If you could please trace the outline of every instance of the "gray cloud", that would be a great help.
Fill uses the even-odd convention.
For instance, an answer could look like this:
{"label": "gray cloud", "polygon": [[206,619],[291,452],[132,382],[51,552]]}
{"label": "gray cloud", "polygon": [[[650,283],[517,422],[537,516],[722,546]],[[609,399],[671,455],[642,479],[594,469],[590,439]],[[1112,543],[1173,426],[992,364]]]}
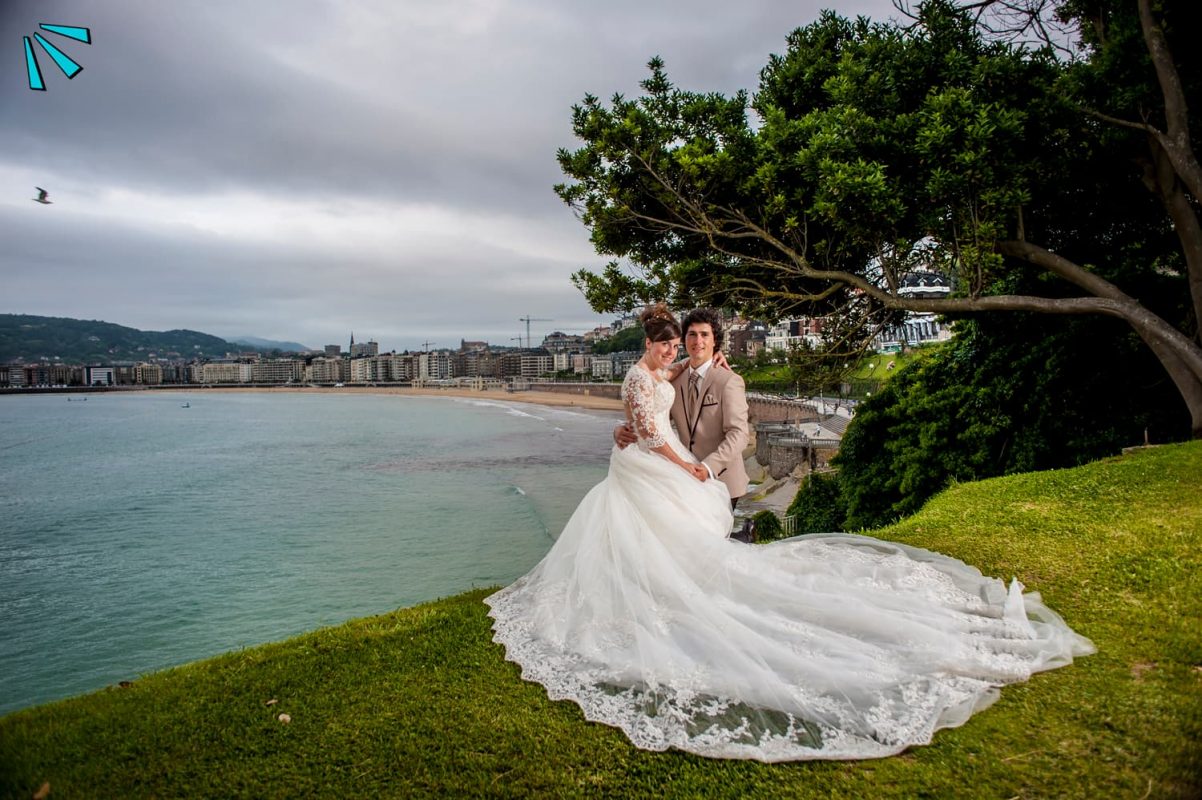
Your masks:
{"label": "gray cloud", "polygon": [[[89,317],[150,329],[187,327],[226,336],[246,333],[319,345],[344,340],[351,329],[376,337],[386,349],[412,348],[428,338],[449,346],[463,337],[503,343],[525,329],[516,319],[526,314],[554,319],[535,332],[585,329],[601,322],[569,282],[572,271],[597,264],[584,230],[550,190],[559,179],[554,149],[572,145],[569,108],[586,94],[636,93],[649,56],[664,56],[671,78],[689,89],[727,91],[753,87],[769,53],[781,51],[788,30],[817,18],[818,2],[558,3],[547,0],[466,0],[443,4],[370,0],[270,2],[119,0],[81,6],[64,0],[7,0],[0,12],[0,42],[17,42],[44,21],[90,26],[94,44],[63,43],[85,71],[69,82],[43,57],[48,92],[29,92],[15,56],[0,79],[0,186],[0,311]],[[838,3],[841,13],[889,16],[890,0]],[[55,206],[30,204],[34,184],[50,189]]]}

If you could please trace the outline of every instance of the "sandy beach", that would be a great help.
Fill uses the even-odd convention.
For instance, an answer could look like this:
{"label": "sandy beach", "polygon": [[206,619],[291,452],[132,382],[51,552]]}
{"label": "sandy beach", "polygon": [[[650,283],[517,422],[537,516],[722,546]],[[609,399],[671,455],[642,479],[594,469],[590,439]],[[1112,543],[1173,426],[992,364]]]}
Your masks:
{"label": "sandy beach", "polygon": [[214,392],[248,392],[286,394],[291,393],[324,393],[448,397],[507,402],[516,402],[550,406],[566,406],[595,410],[623,412],[623,403],[617,399],[571,394],[536,391],[477,390],[466,388],[445,388],[427,387],[419,388],[378,386],[316,387],[308,386],[252,387],[216,386],[205,388],[191,386],[179,388],[203,393]]}

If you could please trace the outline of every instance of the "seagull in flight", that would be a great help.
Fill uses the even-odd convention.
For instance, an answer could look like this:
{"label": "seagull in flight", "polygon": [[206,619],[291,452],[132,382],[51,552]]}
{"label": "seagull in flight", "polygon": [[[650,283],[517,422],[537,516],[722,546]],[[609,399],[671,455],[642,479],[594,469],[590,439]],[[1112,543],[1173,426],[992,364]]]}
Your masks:
{"label": "seagull in flight", "polygon": [[44,204],[52,204],[53,201],[47,199],[48,192],[40,187],[35,187],[39,195],[31,200]]}

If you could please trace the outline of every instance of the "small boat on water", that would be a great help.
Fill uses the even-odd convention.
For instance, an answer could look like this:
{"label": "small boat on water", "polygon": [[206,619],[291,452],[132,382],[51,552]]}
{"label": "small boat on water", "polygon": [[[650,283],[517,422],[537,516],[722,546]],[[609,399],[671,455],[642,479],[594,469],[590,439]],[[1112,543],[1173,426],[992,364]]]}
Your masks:
{"label": "small boat on water", "polygon": [[190,404],[189,402],[185,402],[181,407],[182,408],[190,408]]}

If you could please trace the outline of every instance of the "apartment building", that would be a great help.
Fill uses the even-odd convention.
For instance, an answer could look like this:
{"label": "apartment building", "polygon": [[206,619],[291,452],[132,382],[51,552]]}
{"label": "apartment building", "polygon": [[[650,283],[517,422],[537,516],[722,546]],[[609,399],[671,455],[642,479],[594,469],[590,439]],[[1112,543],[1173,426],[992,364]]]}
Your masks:
{"label": "apartment building", "polygon": [[787,350],[794,346],[801,346],[818,347],[821,343],[822,319],[818,317],[802,317],[782,320],[770,325],[765,335],[764,344],[765,348],[771,350]]}
{"label": "apartment building", "polygon": [[116,384],[116,377],[114,367],[96,366],[84,367],[84,383],[88,386],[111,386]]}
{"label": "apartment building", "polygon": [[294,359],[272,359],[257,362],[251,365],[251,382],[255,383],[278,384],[284,384],[303,381],[304,375],[304,362]]}
{"label": "apartment building", "polygon": [[250,383],[252,379],[252,364],[240,362],[209,362],[202,365],[201,374],[201,383],[212,384]]}
{"label": "apartment building", "polygon": [[142,362],[134,365],[134,382],[140,385],[158,385],[164,383],[164,373],[163,369],[160,365]]}
{"label": "apartment building", "polygon": [[446,351],[422,352],[418,358],[419,369],[418,378],[424,380],[443,380],[451,378],[453,375],[451,354]]}
{"label": "apartment building", "polygon": [[306,368],[304,379],[308,382],[322,384],[343,382],[347,380],[347,374],[345,364],[345,360],[340,357],[315,357]]}

